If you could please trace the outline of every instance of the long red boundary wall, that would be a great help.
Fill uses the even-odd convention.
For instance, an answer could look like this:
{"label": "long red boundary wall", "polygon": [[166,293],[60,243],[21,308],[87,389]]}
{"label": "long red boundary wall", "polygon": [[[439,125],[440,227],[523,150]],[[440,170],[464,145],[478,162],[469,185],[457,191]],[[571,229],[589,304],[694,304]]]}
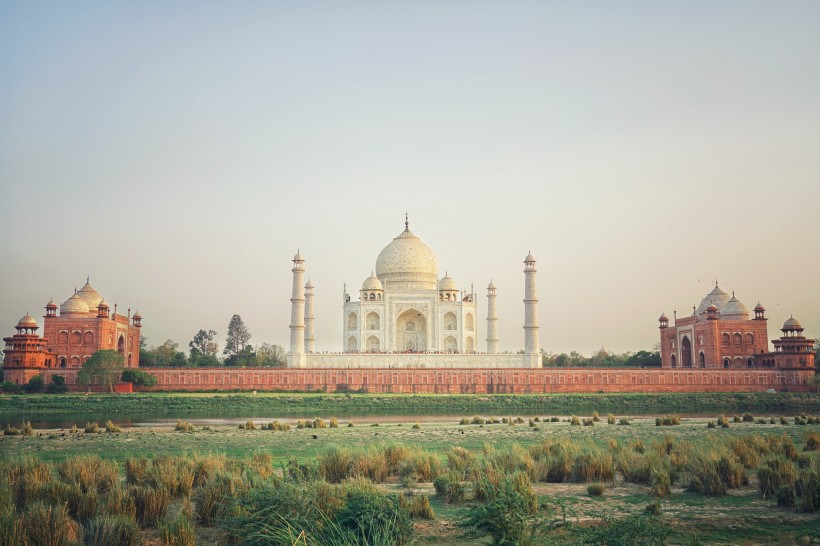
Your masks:
{"label": "long red boundary wall", "polygon": [[370,393],[549,393],[572,392],[747,392],[774,389],[778,391],[808,391],[812,388],[809,381],[815,370],[737,370],[586,368],[532,369],[284,369],[258,368],[231,369],[221,368],[141,368],[158,378],[157,385],[150,390],[231,390],[336,391],[359,390]]}

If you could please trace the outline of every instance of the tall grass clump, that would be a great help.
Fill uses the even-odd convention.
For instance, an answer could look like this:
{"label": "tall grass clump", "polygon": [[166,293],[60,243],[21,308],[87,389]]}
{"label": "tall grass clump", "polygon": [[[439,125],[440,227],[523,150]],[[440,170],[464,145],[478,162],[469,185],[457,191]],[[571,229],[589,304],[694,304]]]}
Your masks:
{"label": "tall grass clump", "polygon": [[596,481],[612,481],[614,478],[615,467],[612,455],[599,450],[581,454],[576,460],[572,469],[572,481],[580,483],[586,483]]}
{"label": "tall grass clump", "polygon": [[117,425],[110,420],[108,420],[105,425],[106,432],[109,433],[117,433],[122,432],[122,428]]}
{"label": "tall grass clump", "polygon": [[70,517],[65,505],[51,505],[36,501],[27,506],[21,515],[24,540],[23,544],[34,546],[69,546],[81,539],[81,526]]}
{"label": "tall grass clump", "polygon": [[175,427],[175,431],[184,432],[194,432],[195,430],[194,426],[188,421],[178,419]]}
{"label": "tall grass clump", "polygon": [[435,520],[435,513],[429,501],[429,497],[423,494],[419,495],[409,494],[400,494],[399,498],[399,502],[403,509],[407,510],[411,518],[418,519]]}
{"label": "tall grass clump", "polygon": [[183,514],[171,521],[160,526],[160,532],[163,546],[194,546],[196,543],[196,535],[194,525],[189,518]]}
{"label": "tall grass clump", "polygon": [[806,434],[806,442],[804,447],[804,451],[815,451],[820,449],[820,432],[811,431]]}
{"label": "tall grass clump", "polygon": [[132,486],[129,491],[134,501],[136,511],[137,519],[141,526],[145,527],[154,526],[166,515],[170,501],[170,496],[166,489],[155,489],[151,487],[141,486]]}
{"label": "tall grass clump", "polygon": [[607,415],[607,422],[609,425],[613,425],[616,423],[616,419],[614,415],[610,413],[610,414]]}
{"label": "tall grass clump", "polygon": [[590,496],[602,496],[606,488],[605,484],[598,482],[594,483],[590,483],[587,487],[587,491]]}
{"label": "tall grass clump", "polygon": [[443,499],[446,504],[462,504],[465,500],[465,489],[464,485],[459,477],[449,474],[444,474],[437,477],[433,482],[435,491],[437,496]]}
{"label": "tall grass clump", "polygon": [[115,462],[101,459],[95,455],[72,457],[60,463],[57,467],[58,474],[64,482],[78,485],[84,494],[91,492],[103,495],[111,490],[119,480],[119,468]]}
{"label": "tall grass clump", "polygon": [[84,431],[86,433],[98,433],[102,432],[97,422],[90,422],[92,423],[87,422],[85,426]]}
{"label": "tall grass clump", "polygon": [[85,539],[85,543],[94,546],[139,546],[142,542],[139,528],[134,519],[118,515],[104,515],[91,520],[84,530]]}
{"label": "tall grass clump", "polygon": [[765,498],[768,496],[774,495],[783,487],[793,488],[796,480],[797,473],[793,463],[782,458],[772,458],[765,461],[758,469],[758,484],[761,495]]}

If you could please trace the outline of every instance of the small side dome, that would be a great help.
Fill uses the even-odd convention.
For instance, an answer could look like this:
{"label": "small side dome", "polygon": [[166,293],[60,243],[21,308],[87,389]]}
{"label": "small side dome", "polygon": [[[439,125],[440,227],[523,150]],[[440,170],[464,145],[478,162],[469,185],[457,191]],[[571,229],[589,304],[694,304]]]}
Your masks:
{"label": "small side dome", "polygon": [[536,260],[530,251],[524,260],[524,262],[536,262]]}
{"label": "small side dome", "polygon": [[792,316],[784,322],[782,330],[803,330],[803,328],[799,321]]}
{"label": "small side dome", "polygon": [[297,250],[297,252],[293,259],[294,262],[303,262],[304,260],[303,256],[301,254],[300,250]]}
{"label": "small side dome", "polygon": [[707,311],[717,312],[718,311],[718,307],[716,305],[712,304],[707,307]]}
{"label": "small side dome", "polygon": [[721,316],[724,318],[748,318],[749,314],[749,311],[745,304],[738,300],[733,294],[730,300],[725,304],[721,310]]}
{"label": "small side dome", "polygon": [[664,312],[659,316],[658,321],[661,322],[668,322],[668,318],[665,314],[665,312]]}
{"label": "small side dome", "polygon": [[17,328],[21,329],[25,328],[26,329],[34,329],[38,328],[37,322],[33,317],[27,314],[20,319],[17,324]]}
{"label": "small side dome", "polygon": [[493,281],[492,282],[492,278],[488,286],[487,287],[488,290],[495,290],[496,288]]}
{"label": "small side dome", "polygon": [[458,291],[458,287],[456,281],[446,273],[444,277],[439,281],[438,286],[439,291]]}
{"label": "small side dome", "polygon": [[371,276],[366,279],[365,280],[362,285],[362,290],[368,291],[383,290],[383,286],[380,280],[371,272]]}
{"label": "small side dome", "polygon": [[103,300],[105,299],[101,300],[98,306],[99,309],[109,309],[109,306],[105,300]]}
{"label": "small side dome", "polygon": [[55,310],[59,307],[58,306],[52,297],[46,306],[46,309],[50,309]]}
{"label": "small side dome", "polygon": [[137,310],[133,316],[132,318],[135,319],[140,319],[142,318],[139,312],[139,310]]}
{"label": "small side dome", "polygon": [[90,310],[88,305],[76,292],[60,306],[60,315],[74,315],[87,314]]}
{"label": "small side dome", "polygon": [[765,309],[759,301],[758,302],[754,308],[755,311],[765,311]]}

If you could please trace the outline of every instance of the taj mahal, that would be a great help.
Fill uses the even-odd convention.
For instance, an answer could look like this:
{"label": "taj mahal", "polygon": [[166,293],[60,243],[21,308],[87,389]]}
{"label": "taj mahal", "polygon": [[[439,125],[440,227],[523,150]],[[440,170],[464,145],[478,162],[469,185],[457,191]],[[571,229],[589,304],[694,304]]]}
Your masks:
{"label": "taj mahal", "polygon": [[538,320],[537,316],[536,259],[529,253],[524,261],[524,350],[518,354],[500,353],[496,309],[496,288],[491,280],[487,288],[487,327],[486,352],[479,352],[477,336],[478,305],[475,289],[461,289],[447,273],[440,279],[436,254],[409,229],[409,221],[405,215],[405,229],[382,250],[376,259],[375,268],[362,284],[357,301],[344,288],[342,296],[342,353],[315,353],[314,315],[313,310],[314,287],[310,281],[304,284],[305,260],[300,251],[293,257],[289,366],[296,368],[537,368],[541,366]]}

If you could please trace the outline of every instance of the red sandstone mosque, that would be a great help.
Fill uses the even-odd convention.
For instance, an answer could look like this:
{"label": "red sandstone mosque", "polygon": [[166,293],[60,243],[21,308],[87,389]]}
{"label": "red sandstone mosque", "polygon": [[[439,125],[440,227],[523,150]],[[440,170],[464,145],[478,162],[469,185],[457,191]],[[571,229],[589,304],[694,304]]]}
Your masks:
{"label": "red sandstone mosque", "polygon": [[58,307],[52,298],[45,307],[44,324],[44,337],[37,334],[39,327],[35,319],[27,314],[18,321],[15,335],[5,338],[4,379],[19,384],[24,384],[37,374],[49,375],[53,371],[59,371],[69,385],[76,384],[76,376],[84,362],[97,350],[114,349],[123,355],[127,367],[137,367],[139,363],[139,348],[141,317],[138,311],[131,316],[130,308],[126,315],[118,314],[116,303],[112,314],[109,304],[90,284],[89,278],[86,284]]}
{"label": "red sandstone mosque", "polygon": [[731,297],[715,282],[715,286],[703,299],[691,316],[680,318],[675,314],[674,324],[670,327],[668,318],[663,313],[659,318],[661,358],[663,368],[680,368],[733,369],[748,368],[805,369],[814,368],[814,340],[803,336],[803,327],[793,316],[783,323],[781,339],[772,340],[775,350],[770,353],[765,308],[758,302],[753,311],[755,316],[751,319],[749,309],[733,293]]}

